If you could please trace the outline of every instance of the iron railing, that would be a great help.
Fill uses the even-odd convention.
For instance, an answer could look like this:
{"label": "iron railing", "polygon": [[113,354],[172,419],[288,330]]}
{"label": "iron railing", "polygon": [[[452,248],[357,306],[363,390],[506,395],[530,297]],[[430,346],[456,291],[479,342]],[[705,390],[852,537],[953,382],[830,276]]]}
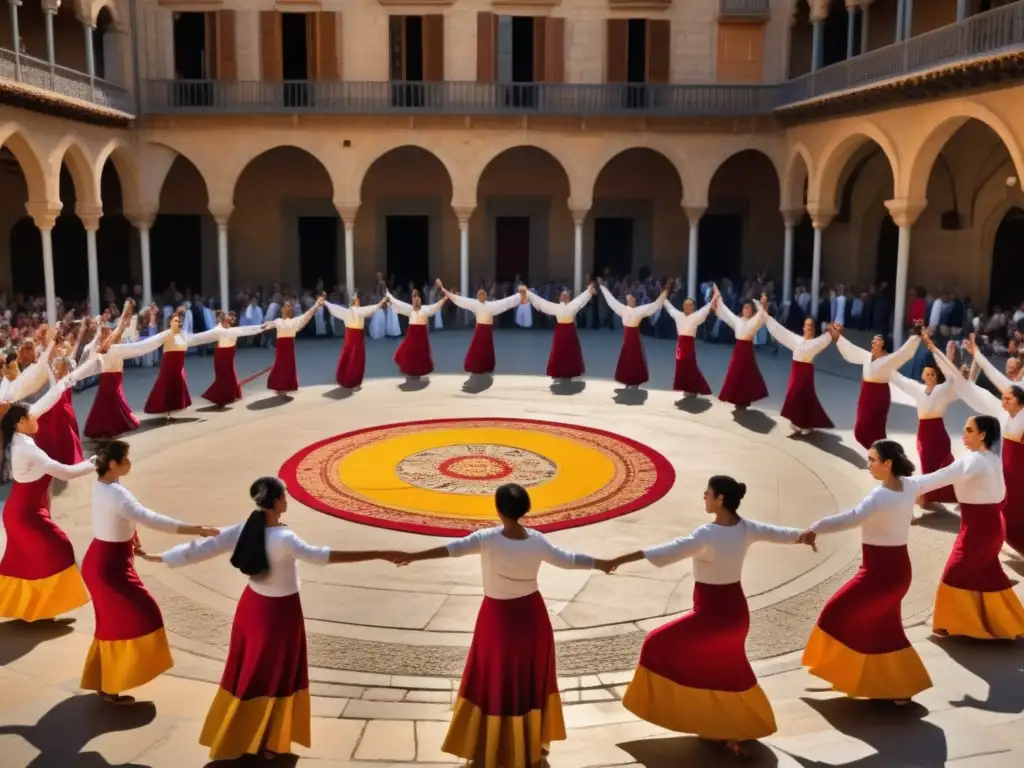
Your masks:
{"label": "iron railing", "polygon": [[768,18],[771,13],[770,4],[770,0],[719,0],[719,17]]}
{"label": "iron railing", "polygon": [[134,113],[134,100],[127,90],[99,78],[94,78],[94,83],[90,84],[88,75],[73,69],[57,65],[51,68],[48,62],[23,54],[16,55],[11,49],[0,48],[0,80],[21,83],[65,97],[79,100],[130,114]]}

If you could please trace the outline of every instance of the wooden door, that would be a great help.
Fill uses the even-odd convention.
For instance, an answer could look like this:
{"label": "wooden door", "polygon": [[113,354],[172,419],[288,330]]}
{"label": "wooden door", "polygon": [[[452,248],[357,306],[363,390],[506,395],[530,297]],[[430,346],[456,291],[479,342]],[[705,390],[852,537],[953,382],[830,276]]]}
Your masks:
{"label": "wooden door", "polygon": [[260,11],[261,42],[261,65],[263,79],[272,82],[279,82],[283,80],[282,27],[281,13],[274,11]]}
{"label": "wooden door", "polygon": [[761,83],[763,79],[763,70],[765,25],[761,23],[725,23],[719,22],[717,42],[717,81],[724,83]]}

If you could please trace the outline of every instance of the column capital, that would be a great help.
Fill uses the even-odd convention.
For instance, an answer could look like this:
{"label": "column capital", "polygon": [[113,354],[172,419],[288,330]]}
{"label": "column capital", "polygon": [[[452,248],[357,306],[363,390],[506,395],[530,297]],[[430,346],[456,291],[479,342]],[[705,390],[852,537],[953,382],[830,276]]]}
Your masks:
{"label": "column capital", "polygon": [[818,230],[822,230],[828,227],[831,222],[837,214],[837,210],[829,210],[816,206],[807,206],[807,213],[811,218],[813,227]]}
{"label": "column capital", "polygon": [[781,208],[780,212],[784,220],[785,228],[795,228],[807,213],[805,208]]}
{"label": "column capital", "polygon": [[927,206],[927,200],[910,200],[905,198],[888,200],[884,203],[891,217],[898,227],[913,227],[917,219]]}
{"label": "column capital", "polygon": [[583,226],[586,218],[589,212],[589,207],[570,207],[570,213],[573,219],[574,226]]}
{"label": "column capital", "polygon": [[84,227],[88,231],[94,231],[98,230],[103,213],[103,209],[101,205],[89,204],[80,202],[76,202],[75,207],[75,214],[81,221]]}
{"label": "column capital", "polygon": [[55,203],[47,201],[37,202],[30,201],[25,204],[26,211],[33,220],[37,228],[41,230],[52,230],[61,211],[63,206],[60,202]]}
{"label": "column capital", "polygon": [[233,204],[215,204],[211,203],[209,206],[210,213],[214,218],[219,228],[226,228],[233,212]]}
{"label": "column capital", "polygon": [[61,0],[41,0],[42,10],[46,13],[56,14],[59,10],[61,5]]}
{"label": "column capital", "polygon": [[339,215],[342,219],[346,229],[350,229],[354,228],[355,222],[361,203],[358,201],[334,201],[334,205]]}
{"label": "column capital", "polygon": [[132,210],[126,210],[125,215],[131,224],[137,229],[141,231],[151,229],[155,221],[156,216],[158,215],[158,211]]}
{"label": "column capital", "polygon": [[697,225],[706,211],[707,207],[708,206],[697,203],[689,203],[684,201],[682,205],[683,210],[690,226]]}
{"label": "column capital", "polygon": [[452,208],[457,218],[460,228],[466,227],[476,207],[475,205],[461,204],[456,204],[452,203]]}

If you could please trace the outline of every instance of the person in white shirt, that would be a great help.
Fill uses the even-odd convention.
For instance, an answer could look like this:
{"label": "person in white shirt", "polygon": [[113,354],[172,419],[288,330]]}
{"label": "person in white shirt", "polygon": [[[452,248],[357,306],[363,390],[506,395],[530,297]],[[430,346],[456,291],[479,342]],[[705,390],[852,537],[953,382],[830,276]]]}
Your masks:
{"label": "person in white shirt", "polygon": [[216,316],[216,324],[209,330],[194,335],[190,340],[190,346],[216,342],[214,354],[214,380],[200,397],[218,406],[223,407],[242,399],[242,392],[235,366],[236,346],[239,338],[254,336],[273,327],[269,323],[262,326],[235,325],[236,317],[234,312],[218,310]]}
{"label": "person in white shirt", "polygon": [[402,374],[412,379],[418,379],[431,373],[434,368],[429,338],[428,324],[429,318],[439,312],[447,300],[447,295],[443,295],[439,301],[429,305],[423,305],[420,293],[414,290],[411,299],[411,304],[400,301],[387,292],[385,298],[395,313],[408,316],[409,322],[405,337],[394,353],[393,360]]}
{"label": "person in white shirt", "polygon": [[538,311],[555,318],[556,323],[545,374],[555,380],[568,380],[585,375],[585,364],[575,322],[576,316],[590,301],[596,293],[596,287],[592,284],[573,300],[567,290],[561,291],[558,304],[545,300],[530,290],[527,295],[532,306]]}
{"label": "person in white shirt", "polygon": [[347,389],[357,389],[361,386],[365,373],[366,356],[365,349],[365,334],[364,329],[365,321],[387,305],[387,298],[383,298],[376,304],[364,307],[361,303],[358,294],[353,294],[350,307],[345,307],[325,301],[324,306],[334,319],[344,322],[345,334],[336,369],[336,379],[338,386]]}
{"label": "person in white shirt", "polygon": [[915,468],[899,443],[883,439],[868,450],[867,465],[871,477],[880,483],[855,508],[819,520],[800,536],[803,543],[814,543],[817,536],[860,528],[862,540],[862,563],[858,572],[827,601],[807,642],[802,661],[812,674],[830,683],[833,689],[854,698],[889,700],[904,703],[933,684],[920,658],[905,634],[901,605],[913,581],[908,545],[918,487],[912,475]]}
{"label": "person in white shirt", "polygon": [[144,407],[144,412],[148,414],[164,414],[168,420],[172,419],[172,414],[190,407],[192,403],[185,368],[185,359],[188,348],[198,343],[206,343],[201,334],[193,335],[184,330],[184,323],[192,316],[183,309],[179,309],[170,317],[168,330],[137,344],[149,345],[158,337],[162,343],[162,353],[158,375]]}
{"label": "person in white shirt", "polygon": [[693,559],[693,610],[650,632],[644,640],[634,677],[623,697],[623,706],[639,717],[662,728],[724,743],[736,755],[746,755],[743,742],[760,739],[777,731],[773,711],[751,667],[744,648],[751,616],[741,582],[742,567],[749,547],[757,542],[796,544],[802,532],[795,528],[773,526],[741,518],[737,512],[746,492],[746,485],[722,474],[711,477],[703,494],[705,512],[715,520],[671,542],[620,556],[611,560],[611,570],[644,559],[659,568],[688,559]]}
{"label": "person in white shirt", "polygon": [[515,756],[512,764],[490,757],[477,763],[491,767],[526,768],[541,762],[551,741],[566,739],[556,673],[554,635],[546,606],[538,588],[537,576],[542,562],[566,569],[610,569],[610,562],[567,551],[552,544],[544,535],[521,524],[532,508],[528,492],[520,485],[508,484],[498,487],[494,498],[501,525],[483,529],[442,546],[401,556],[399,564],[476,554],[481,555],[484,597],[477,620],[456,704],[442,750],[465,760],[480,760],[480,756]]}
{"label": "person in white shirt", "polygon": [[[62,396],[57,403],[38,419],[39,428],[34,438],[39,448],[56,461],[69,465],[81,462],[84,457],[79,431],[78,418],[73,405],[72,396],[73,392],[72,388],[64,388]],[[50,387],[56,386],[58,382],[72,373],[76,366],[72,358],[67,355],[67,345],[61,345],[57,356],[48,368]],[[95,356],[83,358],[82,365],[87,366],[90,372],[99,370],[99,363]],[[83,370],[75,380],[80,381],[90,374]]]}
{"label": "person in white shirt", "polygon": [[735,344],[726,375],[718,399],[733,405],[739,410],[747,409],[751,404],[767,397],[769,393],[757,363],[753,343],[754,337],[765,321],[766,313],[766,306],[757,307],[753,301],[743,301],[741,316],[737,318],[722,299],[717,286],[715,286],[715,296],[717,300],[716,316],[732,328],[735,338]]}
{"label": "person in white shirt", "polygon": [[142,555],[149,561],[165,563],[173,568],[202,562],[230,552],[232,565],[250,578],[236,608],[224,673],[202,729],[198,743],[209,748],[212,761],[233,760],[248,754],[259,754],[268,759],[291,752],[292,742],[310,747],[311,715],[305,628],[301,603],[298,560],[320,566],[384,559],[398,564],[401,553],[380,551],[342,551],[309,545],[281,521],[288,508],[285,486],[277,477],[264,477],[254,481],[249,493],[257,508],[244,523],[224,529],[216,536],[183,544],[158,555]]}
{"label": "person in white shirt", "polygon": [[173,535],[214,536],[220,532],[215,528],[188,524],[159,514],[141,505],[120,482],[132,469],[127,442],[116,440],[101,445],[95,460],[98,479],[93,489],[92,504],[93,539],[82,561],[82,576],[92,599],[95,616],[94,638],[85,661],[80,688],[98,692],[109,704],[132,704],[135,700],[123,692],[143,685],[169,669],[173,664],[160,609],[142,583],[134,567],[135,554],[144,554],[136,532],[137,524]]}
{"label": "person in white shirt", "polygon": [[637,388],[649,380],[649,375],[643,343],[640,332],[640,323],[663,306],[667,297],[667,291],[663,291],[655,301],[638,306],[636,296],[627,293],[625,305],[618,301],[602,280],[599,284],[602,295],[609,309],[622,320],[623,328],[623,337],[614,377],[616,381],[628,388]]}
{"label": "person in white shirt", "polygon": [[[797,336],[765,312],[764,320],[768,330],[779,344],[790,350],[792,354],[792,366],[781,415],[790,421],[795,432],[805,436],[817,429],[830,429],[835,426],[821,404],[816,392],[814,359],[832,343],[832,336],[828,332],[817,334],[814,318],[805,318],[803,325],[803,336]],[[762,296],[762,307],[766,302],[766,297]]]}
{"label": "person in white shirt", "polygon": [[476,300],[460,296],[445,289],[439,279],[436,284],[455,305],[473,314],[475,318],[474,331],[464,361],[464,370],[471,375],[488,375],[494,372],[496,365],[493,334],[493,318],[516,306],[529,303],[526,287],[520,284],[516,293],[499,300],[488,301],[487,292],[482,289],[478,291]]}
{"label": "person in white shirt", "polygon": [[685,298],[681,312],[672,305],[667,299],[662,306],[674,320],[677,332],[677,344],[675,356],[675,370],[673,384],[673,390],[683,392],[685,396],[710,395],[711,389],[701,371],[698,364],[695,345],[695,337],[698,329],[716,307],[717,301],[714,297],[699,310],[695,310],[695,301],[691,298]]}
{"label": "person in white shirt", "polygon": [[273,363],[266,386],[280,396],[284,396],[299,389],[299,382],[297,374],[295,351],[295,337],[309,322],[317,311],[322,307],[325,300],[322,295],[305,313],[298,317],[294,317],[294,309],[291,302],[286,302],[282,308],[282,316],[272,321],[276,334],[275,353]]}
{"label": "person in white shirt", "polygon": [[33,405],[20,402],[10,404],[0,421],[0,430],[10,453],[12,488],[3,506],[2,519],[7,543],[0,564],[0,617],[21,619],[30,622],[55,618],[86,604],[88,597],[76,564],[74,550],[67,536],[50,518],[50,484],[52,478],[67,481],[87,475],[95,466],[91,459],[70,466],[51,459],[35,444],[33,436],[38,430],[38,418],[59,402],[67,388],[74,386],[77,374],[86,375],[90,366],[84,366],[59,382]]}

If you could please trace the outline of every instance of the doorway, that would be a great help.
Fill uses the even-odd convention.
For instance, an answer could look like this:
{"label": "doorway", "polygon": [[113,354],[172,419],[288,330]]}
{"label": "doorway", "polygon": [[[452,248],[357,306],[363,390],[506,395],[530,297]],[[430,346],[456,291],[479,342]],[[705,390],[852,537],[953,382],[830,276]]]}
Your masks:
{"label": "doorway", "polygon": [[998,227],[993,248],[989,302],[990,306],[998,304],[1005,309],[1015,307],[1021,300],[1020,286],[1024,280],[1024,259],[1022,255],[1021,245],[1024,241],[1024,210],[1014,207],[1009,210]]}
{"label": "doorway", "polygon": [[281,13],[281,22],[282,75],[284,82],[284,103],[286,107],[304,107],[309,106],[308,82],[309,78],[309,61],[308,18],[306,13]]}
{"label": "doorway", "polygon": [[793,276],[794,285],[800,282],[810,287],[813,271],[814,231],[810,216],[805,215],[794,230]]}
{"label": "doorway", "polygon": [[200,291],[202,284],[202,216],[189,214],[159,214],[156,218],[151,231],[150,241],[151,245],[152,287],[154,295],[164,292],[170,283],[174,282],[182,292],[190,288],[194,291]]}
{"label": "doorway", "polygon": [[530,252],[530,219],[527,215],[518,217],[495,217],[495,278],[497,282],[514,282],[517,278],[527,285],[529,278]]}
{"label": "doorway", "polygon": [[[11,228],[9,240],[11,254],[17,254],[17,258],[11,258],[11,271],[12,283],[16,290],[27,295],[44,295],[45,287],[41,235],[32,218],[26,217],[21,219]],[[92,308],[94,312],[99,310]]]}
{"label": "doorway", "polygon": [[886,283],[894,287],[896,277],[898,256],[899,229],[890,216],[885,215],[882,220],[877,245],[875,282],[879,285]]}
{"label": "doorway", "polygon": [[337,262],[338,218],[333,216],[327,217],[298,217],[298,232],[300,271],[300,285],[305,289],[312,289],[320,280],[327,291],[337,284]]}
{"label": "doorway", "polygon": [[420,288],[430,280],[430,250],[429,246],[430,236],[429,215],[388,215],[386,219],[386,267],[388,276],[394,275],[398,285],[404,286],[411,281]]}
{"label": "doorway", "polygon": [[708,256],[698,259],[698,282],[702,283],[709,279],[719,281],[724,277],[738,283],[742,276],[744,217],[739,214],[706,214],[700,219],[699,230],[699,252]]}
{"label": "doorway", "polygon": [[634,220],[630,218],[614,217],[599,217],[594,220],[594,274],[603,275],[608,269],[614,276],[624,276],[632,273]]}

